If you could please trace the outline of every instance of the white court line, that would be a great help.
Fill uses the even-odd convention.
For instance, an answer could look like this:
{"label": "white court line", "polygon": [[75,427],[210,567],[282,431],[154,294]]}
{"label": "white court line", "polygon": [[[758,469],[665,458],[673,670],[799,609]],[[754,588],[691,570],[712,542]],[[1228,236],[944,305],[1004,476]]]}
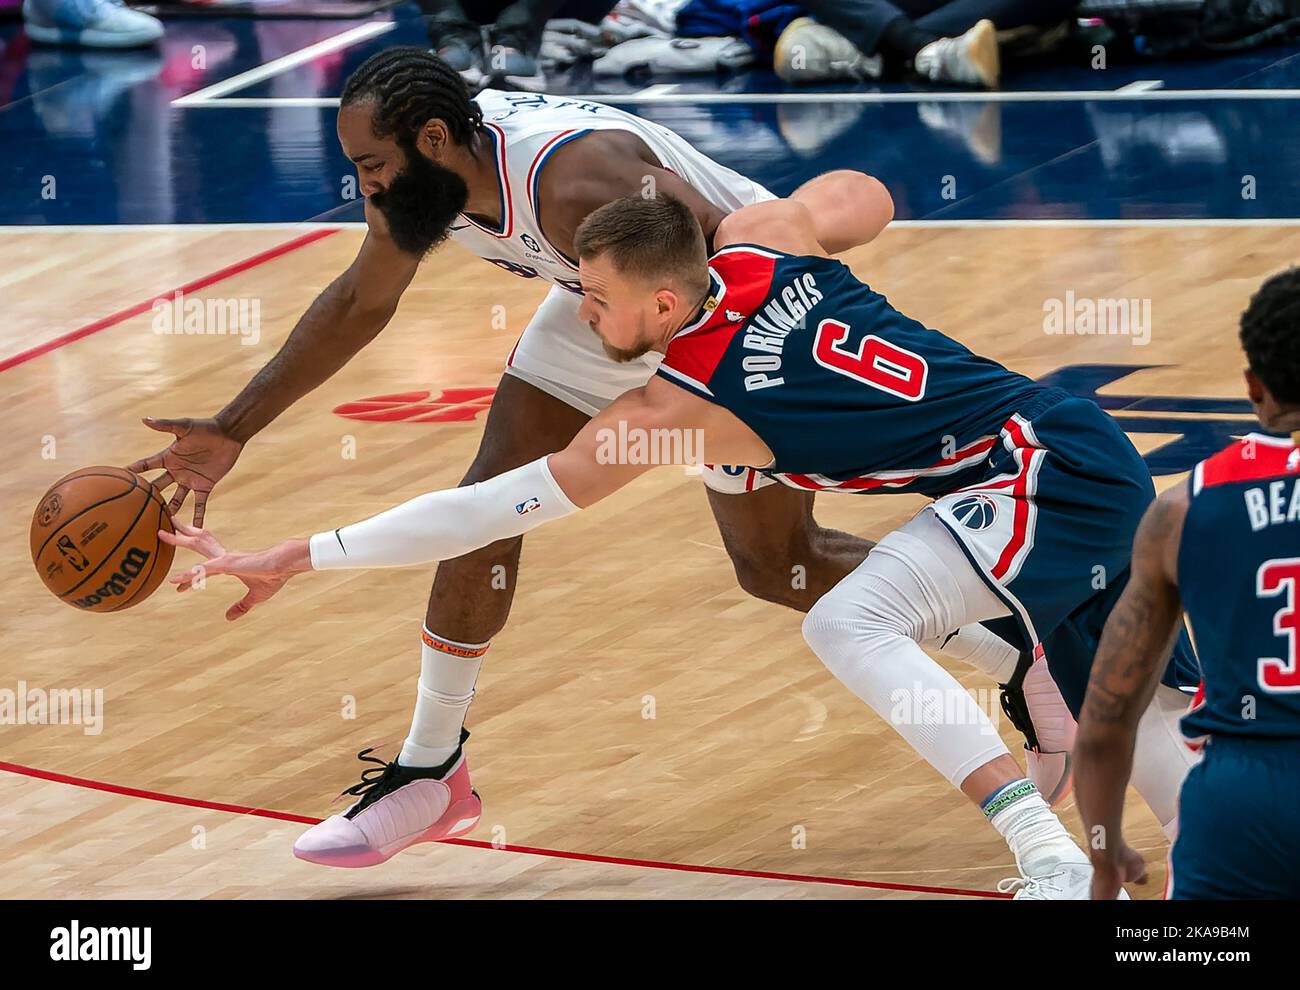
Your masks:
{"label": "white court line", "polygon": [[672,83],[650,85],[633,95],[648,99],[665,96],[678,90],[680,84]]}
{"label": "white court line", "polygon": [[[1099,228],[1199,228],[1300,227],[1300,217],[1287,218],[1119,218],[1105,219],[1083,218],[1009,219],[924,219],[894,220],[886,228],[1064,228],[1094,227]],[[54,225],[0,225],[0,236],[12,234],[65,233],[163,233],[186,231],[206,233],[232,231],[286,231],[309,232],[316,229],[365,230],[365,222],[271,222],[253,223]]]}
{"label": "white court line", "polygon": [[372,37],[392,31],[397,25],[392,21],[365,23],[204,88],[173,100],[171,105],[184,107],[200,105],[210,105],[224,95],[247,87],[294,67],[311,61],[320,56],[349,46]]}
{"label": "white court line", "polygon": [[[1099,102],[1154,101],[1294,100],[1300,98],[1300,89],[1125,89],[1109,90],[993,92],[971,91],[929,92],[757,93],[753,94],[684,92],[678,89],[667,92],[653,92],[653,86],[641,91],[623,94],[550,94],[572,100],[588,100],[618,105],[643,105],[673,103],[687,103],[696,105],[857,103],[868,104],[959,103]],[[292,97],[210,98],[204,95],[209,90],[201,90],[172,103],[192,108],[338,107],[339,97]]]}
{"label": "white court line", "polygon": [[1142,92],[1147,92],[1163,88],[1163,80],[1137,80],[1117,88],[1115,92],[1123,93]]}

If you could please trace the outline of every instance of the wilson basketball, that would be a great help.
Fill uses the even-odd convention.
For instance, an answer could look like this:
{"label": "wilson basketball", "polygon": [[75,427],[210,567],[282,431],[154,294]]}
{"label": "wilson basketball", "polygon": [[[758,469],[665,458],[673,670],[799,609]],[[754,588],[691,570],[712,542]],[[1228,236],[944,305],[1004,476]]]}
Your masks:
{"label": "wilson basketball", "polygon": [[111,612],[131,607],[148,598],[168,574],[175,549],[157,538],[158,529],[174,532],[164,500],[149,482],[122,468],[101,466],[81,469],[58,480],[40,500],[31,523],[30,542],[33,562],[44,585],[63,602],[84,611]]}

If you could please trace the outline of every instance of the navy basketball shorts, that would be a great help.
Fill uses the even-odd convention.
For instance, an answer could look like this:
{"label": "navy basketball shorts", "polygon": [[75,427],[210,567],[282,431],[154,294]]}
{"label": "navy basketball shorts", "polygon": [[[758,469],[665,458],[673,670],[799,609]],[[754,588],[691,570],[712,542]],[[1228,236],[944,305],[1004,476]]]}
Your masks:
{"label": "navy basketball shorts", "polygon": [[1300,787],[1297,783],[1297,768],[1300,764],[1300,739],[1275,739],[1216,735],[1206,745],[1204,758],[1190,770],[1180,794],[1179,831],[1170,856],[1170,873],[1165,895],[1170,899],[1300,899]]}
{"label": "navy basketball shorts", "polygon": [[[988,584],[1009,608],[1012,620],[986,623],[993,631],[1026,650],[1041,649],[1069,707],[1077,716],[1104,621],[1128,580],[1133,538],[1143,514],[1156,495],[1151,477],[1140,455],[1114,420],[1090,400],[1046,395],[1045,408],[1028,407],[1005,423],[983,479],[935,501],[934,508]],[[1184,641],[1165,683],[1195,685],[1200,678],[1188,642]]]}

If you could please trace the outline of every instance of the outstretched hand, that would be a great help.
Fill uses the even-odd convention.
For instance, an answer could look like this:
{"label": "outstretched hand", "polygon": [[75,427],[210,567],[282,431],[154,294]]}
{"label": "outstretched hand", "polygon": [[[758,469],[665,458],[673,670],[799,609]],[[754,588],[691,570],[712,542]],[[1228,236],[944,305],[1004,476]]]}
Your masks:
{"label": "outstretched hand", "polygon": [[195,496],[193,526],[202,527],[207,501],[214,486],[232,468],[244,445],[227,434],[214,419],[164,419],[144,418],[144,424],[155,431],[172,434],[175,438],[168,447],[151,456],[133,462],[126,468],[136,474],[161,468],[164,473],[150,481],[161,492],[174,483],[177,488],[167,507],[168,514],[175,517],[192,490]]}
{"label": "outstretched hand", "polygon": [[249,552],[227,550],[211,532],[182,523],[179,519],[172,519],[177,532],[158,531],[160,539],[174,546],[192,550],[202,555],[206,561],[168,579],[182,592],[194,587],[203,588],[207,576],[226,575],[237,577],[248,589],[244,597],[225,612],[227,620],[233,621],[274,596],[292,576],[312,569],[308,541],[303,539],[286,541],[264,550]]}

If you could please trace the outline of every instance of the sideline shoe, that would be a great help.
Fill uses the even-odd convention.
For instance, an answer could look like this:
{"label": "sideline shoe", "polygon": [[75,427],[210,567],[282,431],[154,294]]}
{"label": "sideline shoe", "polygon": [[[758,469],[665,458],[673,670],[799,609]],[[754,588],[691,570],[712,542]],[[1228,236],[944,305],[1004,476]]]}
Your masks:
{"label": "sideline shoe", "polygon": [[500,80],[510,87],[531,92],[540,92],[546,86],[546,77],[537,58],[529,54],[526,45],[526,40],[520,33],[509,31],[500,31],[494,33],[488,56],[487,75],[494,80]]}
{"label": "sideline shoe", "polygon": [[[411,768],[372,757],[370,748],[358,754],[360,760],[377,765],[363,770],[362,781],[343,792],[361,798],[344,813],[332,816],[304,832],[295,843],[292,851],[297,858],[322,865],[351,868],[379,865],[411,845],[459,836],[473,829],[481,815],[481,800],[471,787],[468,765],[460,747],[441,767]],[[462,730],[461,745],[469,734]]]}
{"label": "sideline shoe", "polygon": [[925,46],[916,56],[913,63],[918,74],[932,81],[995,88],[1000,80],[1000,57],[996,29],[991,20],[985,19],[957,38],[941,38]]}
{"label": "sideline shoe", "polygon": [[[1004,879],[997,884],[997,890],[1003,894],[1015,891],[1013,899],[1036,900],[1090,900],[1093,869],[1089,862],[1079,863],[1058,861],[1041,867],[1031,867],[1023,876]],[[1121,887],[1117,900],[1131,899],[1129,894]]]}
{"label": "sideline shoe", "polygon": [[34,41],[42,44],[79,46],[89,48],[131,48],[149,45],[159,40],[164,32],[162,23],[151,15],[126,7],[122,0],[24,0],[23,7],[26,34]]}
{"label": "sideline shoe", "polygon": [[463,78],[472,91],[480,87],[487,77],[484,65],[481,38],[478,34],[469,32],[447,32],[439,40],[433,51]]}
{"label": "sideline shoe", "polygon": [[773,57],[774,69],[779,78],[789,83],[812,83],[833,80],[879,79],[882,73],[882,60],[879,55],[866,56],[851,42],[836,31],[805,16],[792,22],[778,38]]}

